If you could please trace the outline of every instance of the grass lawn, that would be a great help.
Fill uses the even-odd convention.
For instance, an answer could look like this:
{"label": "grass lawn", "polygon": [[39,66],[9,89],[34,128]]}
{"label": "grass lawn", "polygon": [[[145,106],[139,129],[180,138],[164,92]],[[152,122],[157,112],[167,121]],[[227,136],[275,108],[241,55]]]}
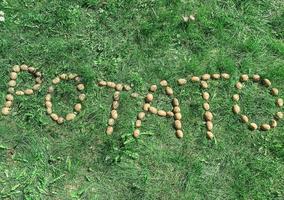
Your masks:
{"label": "grass lawn", "polygon": [[[284,2],[280,0],[184,0],[180,1],[162,0],[104,0],[2,0],[0,4],[0,8],[5,14],[5,22],[0,22],[0,99],[3,106],[8,87],[9,74],[13,65],[24,63],[37,68],[44,74],[44,82],[39,92],[31,96],[16,96],[11,115],[6,117],[0,115],[0,199],[114,199],[176,199],[180,200],[199,199],[284,199],[284,122],[280,121],[277,128],[267,132],[250,131],[231,110],[233,103],[231,97],[236,91],[234,85],[241,74],[258,74],[271,80],[273,85],[280,90],[280,97],[284,98]],[[58,125],[50,119],[44,106],[44,98],[53,78],[60,73],[78,73],[82,77],[87,97],[81,113],[71,122]],[[141,128],[142,135],[136,140],[131,137],[137,113],[141,111],[144,97],[151,84],[156,84],[164,78],[173,86],[176,97],[180,100],[183,118],[184,139],[176,139],[171,119],[149,115]],[[209,91],[212,96],[211,105],[214,116],[214,141],[207,140],[203,117],[201,91],[198,84],[190,84],[184,87],[177,87],[176,79],[193,75],[199,76],[205,73],[224,73],[229,73],[232,78],[228,81],[212,82]],[[268,122],[277,109],[268,91],[256,84],[248,83],[242,92],[240,105],[253,121],[260,123]],[[134,85],[132,91],[122,93],[118,120],[112,136],[105,135],[112,100],[113,90],[96,86],[99,79]],[[57,113],[64,114],[72,111],[76,95],[74,85],[67,82],[57,86],[57,94],[54,98],[54,108]],[[159,90],[155,96],[154,105],[165,110],[170,109],[169,98]],[[19,88],[32,87],[34,81],[29,74],[21,73],[19,77]],[[197,20],[184,23],[181,16],[193,14]],[[131,92],[140,93],[139,98],[131,98]]]}

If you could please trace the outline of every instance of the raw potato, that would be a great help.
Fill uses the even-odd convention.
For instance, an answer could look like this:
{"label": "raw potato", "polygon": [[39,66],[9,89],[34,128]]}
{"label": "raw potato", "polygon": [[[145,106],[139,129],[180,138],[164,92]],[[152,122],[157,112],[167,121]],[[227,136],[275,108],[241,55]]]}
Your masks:
{"label": "raw potato", "polygon": [[166,89],[166,94],[170,96],[173,95],[173,89],[172,88],[167,86]]}
{"label": "raw potato", "polygon": [[18,65],[14,65],[16,66],[13,66],[13,71],[17,73],[19,73],[21,70],[19,66]]}
{"label": "raw potato", "polygon": [[195,76],[194,75],[191,79],[192,82],[199,82],[200,80],[200,78]]}
{"label": "raw potato", "polygon": [[113,82],[107,82],[107,86],[111,88],[115,88],[116,86],[117,85]]}
{"label": "raw potato", "polygon": [[188,82],[187,81],[186,79],[178,79],[178,81],[177,81],[179,85],[184,85]]}
{"label": "raw potato", "polygon": [[37,84],[41,84],[42,83],[42,79],[38,77],[35,79],[35,81]]}
{"label": "raw potato", "polygon": [[33,73],[37,70],[33,67],[28,67],[28,71],[31,73]]}
{"label": "raw potato", "polygon": [[58,121],[59,118],[57,114],[53,113],[49,116],[55,121]]}
{"label": "raw potato", "polygon": [[58,124],[62,124],[64,122],[64,118],[63,117],[59,117],[57,121]]}
{"label": "raw potato", "polygon": [[149,93],[148,93],[146,97],[146,102],[152,102],[153,100],[153,94]]}
{"label": "raw potato", "polygon": [[175,97],[172,101],[172,105],[175,106],[179,106],[179,100],[176,98]]}
{"label": "raw potato", "polygon": [[68,76],[67,74],[62,74],[58,76],[60,77],[59,78],[63,80],[67,80]]}
{"label": "raw potato", "polygon": [[183,138],[183,132],[180,130],[176,130],[176,137],[179,138]]}
{"label": "raw potato", "polygon": [[273,88],[271,89],[271,93],[273,96],[277,96],[279,93],[278,89],[277,88]]}
{"label": "raw potato", "polygon": [[140,128],[142,123],[141,120],[136,120],[135,126],[136,128]]}
{"label": "raw potato", "polygon": [[98,85],[101,86],[107,86],[107,82],[105,81],[99,81]]}
{"label": "raw potato", "polygon": [[146,111],[148,111],[150,107],[151,107],[149,103],[145,103],[143,106],[143,110]]}
{"label": "raw potato", "polygon": [[257,82],[260,81],[260,76],[258,75],[253,75],[253,81]]}
{"label": "raw potato", "polygon": [[135,98],[139,97],[139,94],[137,93],[133,93],[132,92],[131,97]]}
{"label": "raw potato", "polygon": [[136,139],[140,134],[140,131],[137,129],[135,129],[133,133],[133,135]]}
{"label": "raw potato", "polygon": [[222,73],[221,76],[221,77],[225,79],[229,79],[230,77],[230,75],[226,73]]}
{"label": "raw potato", "polygon": [[112,126],[108,126],[106,131],[107,135],[111,135],[113,132],[113,127]]}
{"label": "raw potato", "polygon": [[116,110],[112,110],[111,112],[111,116],[113,119],[117,119],[118,118],[118,114]]}
{"label": "raw potato", "polygon": [[276,128],[277,126],[277,121],[273,119],[274,120],[271,120],[270,124],[271,128]]}
{"label": "raw potato", "polygon": [[80,94],[79,96],[79,100],[81,101],[85,101],[84,100],[86,97],[86,95],[84,94]]}
{"label": "raw potato", "polygon": [[262,124],[260,127],[262,131],[267,131],[271,129],[270,125],[266,124]]}
{"label": "raw potato", "polygon": [[123,89],[123,85],[121,84],[117,84],[115,89],[118,91],[121,91]]}
{"label": "raw potato", "polygon": [[207,101],[209,100],[210,96],[208,92],[204,92],[202,95],[203,99]]}
{"label": "raw potato", "polygon": [[173,112],[176,113],[180,113],[181,109],[180,111],[180,107],[176,106],[173,108]]}
{"label": "raw potato", "polygon": [[117,101],[113,101],[112,105],[112,109],[116,110],[119,106],[119,102]]}
{"label": "raw potato", "polygon": [[3,107],[2,110],[2,114],[5,115],[9,115],[10,111],[10,108],[6,107]]}
{"label": "raw potato", "polygon": [[123,87],[125,91],[130,91],[131,89],[132,88],[128,85],[124,85]]}
{"label": "raw potato", "polygon": [[166,80],[162,80],[160,83],[161,86],[166,87],[168,84]]}
{"label": "raw potato", "polygon": [[153,107],[150,107],[149,110],[152,114],[157,114],[158,111],[157,108]]}
{"label": "raw potato", "polygon": [[173,117],[174,115],[174,113],[170,111],[168,111],[167,114],[168,117]]}
{"label": "raw potato", "polygon": [[120,97],[120,92],[117,91],[115,92],[114,93],[113,99],[116,101],[118,101]]}
{"label": "raw potato", "polygon": [[115,124],[115,120],[112,118],[111,117],[108,121],[108,125],[111,126],[113,126]]}
{"label": "raw potato", "polygon": [[150,88],[151,93],[152,92],[156,92],[157,89],[157,85],[152,85]]}
{"label": "raw potato", "polygon": [[139,113],[137,118],[140,120],[143,120],[145,117],[145,113],[143,112],[141,112]]}
{"label": "raw potato", "polygon": [[71,74],[73,73],[69,74],[68,78],[71,80],[77,77],[79,75],[75,74]]}
{"label": "raw potato", "polygon": [[219,79],[220,78],[220,74],[212,74],[211,78],[212,77],[214,79]]}
{"label": "raw potato", "polygon": [[5,103],[5,107],[10,108],[11,107],[13,102],[11,101],[6,101]]}
{"label": "raw potato", "polygon": [[266,87],[270,87],[271,85],[271,84],[270,80],[266,79],[265,80],[264,78],[263,83]]}
{"label": "raw potato", "polygon": [[75,120],[73,119],[77,116],[73,113],[70,113],[66,115],[66,120],[68,121]]}
{"label": "raw potato", "polygon": [[233,97],[234,102],[235,101],[239,101],[240,98],[239,94],[234,94]]}
{"label": "raw potato", "polygon": [[258,128],[257,124],[253,123],[251,123],[249,127],[250,127],[251,130],[256,130]]}
{"label": "raw potato", "polygon": [[24,91],[16,91],[16,93],[15,94],[19,96],[25,95]]}
{"label": "raw potato", "polygon": [[241,111],[239,106],[238,105],[234,105],[233,107],[233,111],[235,114],[239,114],[240,112]]}
{"label": "raw potato", "polygon": [[60,79],[61,78],[57,77],[53,79],[52,82],[53,84],[57,84],[60,83]]}
{"label": "raw potato", "polygon": [[201,81],[200,84],[201,87],[205,89],[207,89],[209,87],[207,82],[205,81]]}
{"label": "raw potato", "polygon": [[41,77],[43,75],[39,72],[35,72],[37,73],[35,74],[37,77]]}
{"label": "raw potato", "polygon": [[84,90],[85,87],[84,84],[78,84],[77,87],[78,90],[80,91]]}
{"label": "raw potato", "polygon": [[13,95],[9,94],[7,95],[6,96],[6,100],[9,101],[13,101],[14,99]]}
{"label": "raw potato", "polygon": [[167,115],[166,111],[162,110],[158,110],[157,114],[162,117],[165,117]]}
{"label": "raw potato", "polygon": [[9,87],[8,89],[8,93],[13,94],[15,91],[16,90],[12,87]]}
{"label": "raw potato", "polygon": [[237,89],[242,89],[243,87],[242,83],[238,82],[237,82],[235,86]]}
{"label": "raw potato", "polygon": [[211,112],[207,111],[206,111],[204,115],[204,119],[207,121],[212,121],[213,119],[213,114]]}
{"label": "raw potato", "polygon": [[210,105],[206,102],[207,103],[203,103],[203,106],[204,110],[208,111],[210,109]]}
{"label": "raw potato", "polygon": [[51,101],[51,94],[47,94],[45,98],[46,101]]}
{"label": "raw potato", "polygon": [[280,98],[276,100],[276,102],[277,106],[282,107],[284,103],[282,98]]}
{"label": "raw potato", "polygon": [[207,138],[211,140],[215,137],[214,136],[212,132],[211,131],[207,131]]}
{"label": "raw potato", "polygon": [[74,111],[80,112],[81,111],[82,105],[79,103],[77,103],[74,108],[76,110]]}
{"label": "raw potato", "polygon": [[182,126],[181,121],[179,120],[175,120],[174,124],[176,129],[179,130],[181,130]]}
{"label": "raw potato", "polygon": [[213,123],[211,121],[207,121],[206,124],[207,129],[208,131],[212,131],[213,127]]}
{"label": "raw potato", "polygon": [[17,73],[15,72],[11,72],[10,75],[10,79],[15,80],[17,79]]}
{"label": "raw potato", "polygon": [[33,86],[32,89],[36,91],[39,90],[41,85],[39,84],[37,84]]}
{"label": "raw potato", "polygon": [[244,82],[249,80],[249,76],[247,74],[243,74],[242,76],[241,74],[240,81]]}
{"label": "raw potato", "polygon": [[241,118],[242,122],[247,123],[249,122],[249,118],[245,115],[242,115]]}
{"label": "raw potato", "polygon": [[209,80],[211,78],[210,74],[205,74],[203,75],[202,75],[201,79],[204,80]]}
{"label": "raw potato", "polygon": [[52,102],[48,101],[46,101],[45,104],[46,108],[52,108]]}
{"label": "raw potato", "polygon": [[182,118],[182,117],[181,113],[175,113],[174,117],[175,117],[176,120],[181,120]]}
{"label": "raw potato", "polygon": [[52,87],[51,85],[48,89],[48,93],[53,93],[54,91],[53,85]]}
{"label": "raw potato", "polygon": [[26,71],[28,70],[28,66],[26,65],[22,65],[20,66],[21,70]]}
{"label": "raw potato", "polygon": [[283,112],[277,112],[275,116],[276,119],[278,120],[282,119],[284,115],[283,116]]}
{"label": "raw potato", "polygon": [[50,114],[48,115],[52,114],[52,108],[47,108],[47,114]]}
{"label": "raw potato", "polygon": [[33,90],[31,89],[27,89],[23,92],[27,95],[29,95],[33,94]]}
{"label": "raw potato", "polygon": [[8,86],[13,87],[17,86],[16,85],[16,81],[15,80],[11,80],[8,82]]}

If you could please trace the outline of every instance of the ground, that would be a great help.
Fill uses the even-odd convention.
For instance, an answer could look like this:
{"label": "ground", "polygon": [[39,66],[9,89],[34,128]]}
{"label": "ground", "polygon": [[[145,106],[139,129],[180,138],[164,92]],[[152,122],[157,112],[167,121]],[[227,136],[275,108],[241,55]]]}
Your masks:
{"label": "ground", "polygon": [[[0,1],[0,8],[5,14],[5,22],[0,22],[0,95],[2,104],[4,104],[11,67],[16,64],[25,64],[38,68],[44,75],[44,82],[39,92],[32,96],[16,97],[11,115],[7,117],[0,116],[0,199],[202,199],[284,199],[284,122],[280,121],[277,128],[267,132],[251,132],[231,111],[232,103],[231,96],[235,93],[234,84],[241,74],[258,74],[271,80],[273,85],[279,89],[282,98],[284,89],[284,5],[282,0],[213,0],[165,1],[143,0],[112,0],[108,1],[90,0],[54,0],[48,1],[22,0]],[[74,121],[60,126],[53,122],[46,113],[44,106],[44,98],[53,78],[59,74],[68,72],[77,73],[83,78],[87,97],[82,111]],[[171,119],[164,119],[154,116],[148,116],[141,129],[142,135],[137,141],[131,137],[136,116],[141,109],[143,98],[151,84],[157,84],[162,79],[167,79],[174,89],[176,96],[180,99],[183,117],[184,139],[176,139]],[[213,97],[211,103],[214,116],[214,129],[215,139],[211,141],[206,139],[206,133],[202,117],[202,100],[198,85],[192,84],[185,87],[178,87],[176,80],[187,76],[226,72],[232,76],[231,81],[213,82],[209,91]],[[254,122],[260,123],[269,121],[277,109],[267,89],[255,84],[248,83],[242,93],[241,106]],[[122,94],[118,122],[111,137],[105,134],[106,125],[109,115],[113,91],[96,85],[99,80],[110,80],[134,85],[133,92],[141,94],[139,98],[131,98],[128,92]],[[67,82],[57,86],[57,94],[54,98],[55,110],[62,115],[71,111],[77,94],[73,84]],[[159,108],[170,109],[169,99],[159,91],[154,104]],[[33,79],[27,74],[21,73],[19,87],[27,87],[33,85]],[[195,20],[184,24],[182,16],[195,15]]]}

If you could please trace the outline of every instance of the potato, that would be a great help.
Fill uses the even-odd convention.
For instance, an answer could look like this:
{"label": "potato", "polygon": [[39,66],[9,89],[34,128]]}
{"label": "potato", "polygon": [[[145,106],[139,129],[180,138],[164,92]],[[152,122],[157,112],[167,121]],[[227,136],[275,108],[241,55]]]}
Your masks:
{"label": "potato", "polygon": [[212,74],[211,77],[213,79],[219,79],[221,77],[220,74]]}
{"label": "potato", "polygon": [[230,75],[226,73],[222,73],[221,76],[221,77],[225,79],[229,79],[230,77]]}
{"label": "potato", "polygon": [[35,75],[37,77],[42,77],[42,76],[41,72],[36,72]]}
{"label": "potato", "polygon": [[137,93],[133,93],[132,92],[131,97],[135,98],[139,97],[139,94]]}
{"label": "potato", "polygon": [[149,109],[149,111],[153,114],[157,114],[158,111],[157,108],[151,106]]}
{"label": "potato", "polygon": [[201,87],[205,89],[207,89],[209,87],[207,82],[205,81],[201,81],[200,84]]}
{"label": "potato", "polygon": [[210,74],[205,74],[201,76],[201,79],[207,81],[205,80],[209,80],[211,78]]}
{"label": "potato", "polygon": [[132,89],[131,86],[127,85],[124,85],[123,87],[125,91],[130,91]]}
{"label": "potato", "polygon": [[6,96],[6,100],[9,101],[13,101],[14,99],[13,95],[9,94],[7,95]]}
{"label": "potato", "polygon": [[36,84],[31,88],[36,91],[40,89],[41,85],[40,84]]}
{"label": "potato", "polygon": [[112,110],[111,112],[111,116],[113,119],[117,119],[118,118],[118,114],[116,110]]}
{"label": "potato", "polygon": [[113,99],[116,101],[118,101],[120,97],[120,93],[121,92],[118,91],[114,92]]}
{"label": "potato", "polygon": [[167,86],[166,89],[166,94],[170,96],[173,95],[173,89],[172,88]]}
{"label": "potato", "polygon": [[277,96],[279,93],[278,89],[277,88],[273,88],[271,89],[271,93],[273,96]]}
{"label": "potato", "polygon": [[31,89],[28,89],[24,90],[24,92],[26,95],[30,95],[33,94],[33,90]]}
{"label": "potato", "polygon": [[241,110],[239,106],[238,105],[234,105],[233,107],[233,111],[235,114],[239,114]]}
{"label": "potato", "polygon": [[176,120],[181,120],[182,118],[182,117],[181,113],[175,113],[174,117],[175,117]]}
{"label": "potato", "polygon": [[78,75],[76,74],[72,74],[72,73],[68,75],[68,79],[73,80],[71,79],[75,79]]}
{"label": "potato", "polygon": [[148,111],[150,107],[151,107],[149,103],[145,103],[143,106],[143,110],[146,111]]}
{"label": "potato", "polygon": [[57,84],[60,83],[60,79],[61,78],[57,77],[53,79],[52,82],[53,84]]}
{"label": "potato", "polygon": [[141,120],[136,120],[135,126],[136,128],[140,128],[142,124]]}
{"label": "potato", "polygon": [[167,114],[168,117],[173,117],[174,115],[174,113],[170,111],[168,111]]}
{"label": "potato", "polygon": [[52,86],[51,85],[48,89],[48,93],[53,93],[54,91],[54,87]]}
{"label": "potato", "polygon": [[280,107],[282,107],[284,103],[282,98],[278,98],[276,101],[276,105]]}
{"label": "potato", "polygon": [[123,85],[121,84],[116,84],[115,90],[116,89],[118,91],[122,91],[123,87]]}
{"label": "potato", "polygon": [[153,94],[149,93],[148,93],[145,100],[147,101],[145,102],[152,102],[153,100]]}
{"label": "potato", "polygon": [[234,94],[232,99],[235,101],[239,101],[240,97],[239,94]]}
{"label": "potato", "polygon": [[196,76],[193,76],[191,79],[192,82],[199,82],[200,80],[200,78]]}
{"label": "potato", "polygon": [[157,85],[152,85],[150,88],[151,93],[152,92],[156,92],[157,90]]}
{"label": "potato", "polygon": [[162,80],[160,83],[161,86],[166,87],[168,84],[166,80]]}
{"label": "potato", "polygon": [[117,85],[113,82],[107,82],[107,86],[111,88],[115,88],[116,86]]}
{"label": "potato", "polygon": [[46,101],[45,104],[46,108],[52,108],[52,102],[50,101]]}
{"label": "potato", "polygon": [[59,118],[57,114],[53,113],[49,116],[55,121],[58,121]]}
{"label": "potato", "polygon": [[82,108],[82,105],[80,103],[76,103],[78,104],[75,104],[74,109],[75,111],[80,112]]}
{"label": "potato", "polygon": [[202,96],[204,100],[208,101],[210,97],[209,93],[207,92],[203,92]]}
{"label": "potato", "polygon": [[283,112],[277,112],[275,116],[275,119],[279,120],[283,118]]}
{"label": "potato", "polygon": [[271,120],[270,124],[271,128],[276,128],[277,126],[277,121],[273,119],[274,120]]}
{"label": "potato", "polygon": [[51,94],[47,94],[45,97],[46,102],[47,101],[51,101],[52,97]]}
{"label": "potato", "polygon": [[48,115],[52,114],[52,108],[50,107],[48,108],[47,109],[47,114],[50,114]]}
{"label": "potato", "polygon": [[9,87],[8,89],[8,93],[13,94],[15,91],[16,90],[12,87]]}
{"label": "potato", "polygon": [[113,126],[115,123],[115,119],[111,118],[109,118],[108,123],[109,126]]}
{"label": "potato", "polygon": [[257,82],[260,81],[260,76],[258,75],[253,75],[253,81]]}
{"label": "potato", "polygon": [[179,106],[179,100],[177,98],[173,98],[172,103],[173,106]]}
{"label": "potato", "polygon": [[183,138],[183,131],[179,130],[176,130],[176,137],[179,138]]}
{"label": "potato", "polygon": [[67,80],[68,76],[67,74],[61,74],[60,73],[59,78],[63,80]]}
{"label": "potato", "polygon": [[262,124],[260,127],[261,130],[263,131],[267,131],[271,129],[270,125],[266,124]]}
{"label": "potato", "polygon": [[19,96],[21,96],[25,95],[24,91],[16,91],[16,93],[15,94]]}
{"label": "potato", "polygon": [[258,128],[257,124],[253,123],[250,123],[249,128],[252,130],[256,130]]}
{"label": "potato", "polygon": [[86,97],[86,95],[84,94],[80,94],[79,96],[79,100],[82,101],[84,101]]}
{"label": "potato", "polygon": [[270,80],[266,79],[265,80],[264,78],[263,83],[266,87],[270,87],[271,85],[271,84]]}
{"label": "potato", "polygon": [[68,121],[75,120],[73,119],[77,116],[73,113],[68,113],[66,116],[66,120]]}
{"label": "potato", "polygon": [[8,82],[8,86],[13,87],[17,86],[16,85],[16,81],[15,80],[11,80]]}
{"label": "potato", "polygon": [[243,74],[242,76],[241,74],[240,81],[244,82],[249,80],[249,76],[247,74]]}
{"label": "potato", "polygon": [[24,71],[28,71],[28,66],[23,64],[23,65],[20,66],[21,70]]}
{"label": "potato", "polygon": [[180,107],[176,106],[173,108],[173,112],[176,113],[180,113],[181,112]]}
{"label": "potato", "polygon": [[10,113],[10,108],[6,107],[3,107],[2,110],[2,114],[5,115],[9,115]]}
{"label": "potato", "polygon": [[107,86],[107,82],[105,81],[99,81],[98,85],[101,86]]}
{"label": "potato", "polygon": [[207,120],[206,125],[208,131],[212,131],[213,127],[213,125],[212,121],[208,121]]}
{"label": "potato", "polygon": [[178,81],[177,81],[179,85],[184,85],[188,82],[187,81],[186,79],[178,79]]}
{"label": "potato", "polygon": [[12,70],[17,73],[19,73],[21,71],[20,66],[16,65],[14,66],[13,66]]}
{"label": "potato", "polygon": [[181,121],[179,120],[175,120],[174,125],[177,130],[180,130],[182,127]]}
{"label": "potato", "polygon": [[112,135],[113,131],[113,127],[112,126],[108,126],[106,131],[107,135]]}
{"label": "potato", "polygon": [[162,110],[158,110],[157,114],[162,117],[165,117],[167,115],[166,111]]}
{"label": "potato", "polygon": [[6,106],[4,107],[10,108],[11,107],[13,102],[11,101],[6,101],[4,105]]}
{"label": "potato", "polygon": [[59,117],[57,121],[58,124],[62,124],[64,122],[64,118],[63,117]]}
{"label": "potato", "polygon": [[33,73],[37,70],[33,67],[28,67],[28,71],[31,73]]}
{"label": "potato", "polygon": [[207,131],[207,138],[211,140],[215,137],[214,136],[212,132],[211,131]]}
{"label": "potato", "polygon": [[119,106],[119,102],[117,101],[113,101],[112,105],[112,109],[116,110]]}
{"label": "potato", "polygon": [[241,82],[237,82],[235,86],[236,88],[240,90],[241,88],[242,90],[243,86]]}
{"label": "potato", "polygon": [[204,119],[207,121],[212,121],[213,119],[213,115],[210,111],[206,111],[204,114]]}
{"label": "potato", "polygon": [[203,109],[207,111],[211,108],[210,107],[209,103],[205,102],[207,103],[203,103]]}
{"label": "potato", "polygon": [[247,123],[249,122],[249,118],[245,115],[242,115],[241,118],[242,122]]}
{"label": "potato", "polygon": [[135,138],[139,137],[140,134],[140,130],[139,129],[135,129],[133,133],[133,135]]}
{"label": "potato", "polygon": [[17,79],[17,73],[15,72],[11,72],[10,75],[10,79],[15,80]]}
{"label": "potato", "polygon": [[85,87],[84,84],[80,83],[82,84],[78,84],[77,87],[77,89],[80,91],[84,90]]}
{"label": "potato", "polygon": [[145,118],[145,112],[140,112],[137,117],[137,119],[142,120]]}
{"label": "potato", "polygon": [[[42,83],[42,79],[38,77],[38,78],[35,79],[35,81],[37,84],[41,84]],[[58,81],[57,85],[59,83]]]}

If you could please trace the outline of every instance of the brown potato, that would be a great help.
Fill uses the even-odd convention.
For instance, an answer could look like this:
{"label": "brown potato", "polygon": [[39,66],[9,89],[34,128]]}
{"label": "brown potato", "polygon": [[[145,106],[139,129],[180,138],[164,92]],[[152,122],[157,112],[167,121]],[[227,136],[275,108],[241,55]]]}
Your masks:
{"label": "brown potato", "polygon": [[28,71],[28,66],[23,64],[23,65],[20,66],[21,70],[24,71]]}
{"label": "brown potato", "polygon": [[68,121],[75,120],[73,119],[77,116],[73,113],[68,113],[66,116],[66,120]]}
{"label": "brown potato", "polygon": [[86,95],[84,94],[80,94],[79,96],[79,100],[82,101],[84,101],[86,97]]}
{"label": "brown potato", "polygon": [[52,114],[52,108],[50,107],[48,108],[47,109],[47,114],[50,114],[48,115]]}
{"label": "brown potato", "polygon": [[12,70],[17,73],[19,73],[21,70],[19,65],[15,65],[15,67],[14,65]]}
{"label": "brown potato", "polygon": [[9,94],[7,95],[6,96],[6,100],[9,101],[13,101],[14,99],[13,95]]}
{"label": "brown potato", "polygon": [[241,82],[237,82],[235,86],[237,89],[242,89],[243,87],[242,83]]}
{"label": "brown potato", "polygon": [[28,71],[31,73],[33,73],[37,70],[33,67],[28,67]]}
{"label": "brown potato", "polygon": [[174,113],[170,111],[168,111],[167,114],[168,117],[173,117],[174,115]]}
{"label": "brown potato", "polygon": [[123,85],[121,84],[116,84],[115,90],[116,89],[118,91],[122,91],[123,87]]}
{"label": "brown potato", "polygon": [[54,91],[54,87],[52,86],[51,85],[48,89],[48,93],[53,93]]}
{"label": "brown potato", "polygon": [[31,88],[36,91],[40,89],[41,85],[42,84],[36,84]]}
{"label": "brown potato", "polygon": [[116,110],[112,110],[111,113],[111,117],[116,120],[118,118],[118,114]]}
{"label": "brown potato", "polygon": [[207,103],[203,103],[203,109],[207,111],[211,108],[210,107],[209,103],[205,102]]}
{"label": "brown potato", "polygon": [[119,106],[119,102],[117,101],[113,101],[112,105],[112,109],[116,110]]}
{"label": "brown potato", "polygon": [[282,98],[278,98],[276,101],[276,105],[280,107],[282,107],[284,103]]}
{"label": "brown potato", "polygon": [[275,116],[275,119],[279,120],[283,118],[284,115],[283,112],[277,112]]}
{"label": "brown potato", "polygon": [[74,110],[78,112],[80,112],[82,108],[82,105],[79,103],[78,103],[74,106]]}
{"label": "brown potato", "polygon": [[204,119],[207,121],[212,121],[213,119],[213,115],[210,111],[206,111],[204,114]]}
{"label": "brown potato", "polygon": [[211,78],[210,74],[205,74],[201,76],[201,79],[207,81],[205,80],[209,80]]}
{"label": "brown potato", "polygon": [[111,88],[115,88],[116,86],[117,85],[113,82],[107,82],[107,86]]}
{"label": "brown potato", "polygon": [[62,124],[64,122],[64,118],[63,117],[59,117],[57,121],[58,124]]}
{"label": "brown potato", "polygon": [[21,96],[25,95],[24,91],[16,91],[16,93],[15,94],[19,96]]}
{"label": "brown potato", "polygon": [[207,89],[209,87],[207,82],[205,81],[201,81],[200,84],[201,87],[205,89]]}
{"label": "brown potato", "polygon": [[98,85],[101,86],[107,86],[107,82],[105,81],[99,81]]}
{"label": "brown potato", "polygon": [[140,130],[139,129],[135,129],[133,133],[133,136],[136,138],[138,138],[140,134]]}
{"label": "brown potato", "polygon": [[209,93],[207,92],[203,92],[202,96],[204,100],[208,101],[210,97]]}
{"label": "brown potato", "polygon": [[65,80],[69,77],[68,76],[67,74],[60,74],[59,77],[60,79]]}
{"label": "brown potato", "polygon": [[243,123],[248,123],[249,122],[249,118],[245,115],[243,115],[242,114],[241,119]]}
{"label": "brown potato", "polygon": [[175,106],[173,109],[173,112],[176,113],[180,113],[181,111],[179,106]]}
{"label": "brown potato", "polygon": [[10,108],[6,107],[3,107],[2,110],[2,114],[5,115],[9,115],[10,113]]}
{"label": "brown potato", "polygon": [[121,92],[118,91],[114,92],[113,99],[116,101],[118,101],[120,97],[120,93]]}
{"label": "brown potato", "polygon": [[125,91],[130,91],[132,89],[131,86],[127,85],[124,85],[123,87]]}
{"label": "brown potato", "polygon": [[177,98],[173,98],[172,103],[173,106],[179,106],[179,100]]}
{"label": "brown potato", "polygon": [[222,73],[221,76],[221,77],[225,79],[229,79],[230,77],[230,75],[226,73]]}
{"label": "brown potato", "polygon": [[270,124],[271,128],[276,128],[277,126],[277,121],[273,119],[274,120],[271,120]]}
{"label": "brown potato", "polygon": [[80,83],[82,84],[78,84],[77,87],[77,89],[80,91],[84,90],[85,87],[84,84]]}
{"label": "brown potato", "polygon": [[16,90],[12,87],[9,87],[8,89],[8,93],[13,94],[15,91]]}
{"label": "brown potato", "polygon": [[149,111],[153,114],[157,114],[158,111],[157,108],[150,106]]}
{"label": "brown potato", "polygon": [[273,96],[277,96],[279,93],[278,89],[277,88],[273,88],[271,89],[271,93]]}
{"label": "brown potato", "polygon": [[147,101],[145,102],[152,102],[153,100],[153,94],[149,93],[148,93],[145,100]]}
{"label": "brown potato", "polygon": [[53,113],[49,116],[55,121],[58,121],[58,117],[59,118],[57,114]]}
{"label": "brown potato", "polygon": [[249,76],[247,74],[243,74],[242,76],[241,74],[240,81],[244,82],[249,80]]}
{"label": "brown potato", "polygon": [[113,133],[113,127],[112,126],[108,126],[106,131],[107,135],[112,135]]}
{"label": "brown potato", "polygon": [[143,120],[145,117],[145,112],[140,112],[137,117],[139,120]]}
{"label": "brown potato", "polygon": [[17,79],[17,73],[15,72],[11,72],[10,75],[10,79],[15,80]]}
{"label": "brown potato", "polygon": [[183,131],[181,130],[176,130],[176,137],[179,138],[183,138]]}
{"label": "brown potato", "polygon": [[260,81],[260,76],[258,75],[253,75],[253,81],[257,82]]}
{"label": "brown potato", "polygon": [[260,127],[261,130],[263,131],[267,131],[271,129],[270,125],[266,124],[262,124]]}
{"label": "brown potato", "polygon": [[109,126],[113,126],[115,123],[115,119],[111,118],[109,118],[108,123]]}
{"label": "brown potato", "polygon": [[8,82],[8,86],[13,87],[17,86],[16,85],[16,81],[15,80],[11,80]]}
{"label": "brown potato", "polygon": [[142,121],[140,120],[136,120],[135,126],[136,128],[140,128],[142,124]]}
{"label": "brown potato", "polygon": [[167,115],[166,111],[162,110],[158,110],[157,114],[162,117],[165,117]]}
{"label": "brown potato", "polygon": [[61,78],[57,77],[53,79],[52,82],[53,84],[57,84],[60,83],[60,79]]}
{"label": "brown potato", "polygon": [[256,130],[258,128],[257,124],[253,123],[252,122],[249,126],[250,129],[252,130]]}
{"label": "brown potato", "polygon": [[234,105],[233,107],[233,111],[235,114],[239,114],[241,110],[239,106],[238,105]]}
{"label": "brown potato", "polygon": [[52,102],[48,101],[46,101],[45,104],[46,108],[52,108]]}
{"label": "brown potato", "polygon": [[264,78],[263,83],[266,87],[270,87],[271,85],[271,84],[270,80],[266,79],[265,80]]}
{"label": "brown potato", "polygon": [[160,83],[161,86],[166,87],[168,84],[166,80],[162,80]]}
{"label": "brown potato", "polygon": [[240,97],[239,94],[234,94],[232,99],[235,101],[239,101]]}
{"label": "brown potato", "polygon": [[196,76],[193,76],[191,79],[192,82],[199,82],[200,80],[200,78]]}
{"label": "brown potato", "polygon": [[211,131],[207,131],[207,138],[211,140],[215,137],[214,136],[212,132]]}
{"label": "brown potato", "polygon": [[137,93],[133,93],[132,92],[131,97],[135,98],[139,97],[139,94]]}
{"label": "brown potato", "polygon": [[182,125],[180,120],[175,120],[174,125],[177,130],[181,130],[182,126]]}
{"label": "brown potato", "polygon": [[174,117],[175,117],[176,120],[181,120],[182,118],[182,117],[181,113],[175,113]]}
{"label": "brown potato", "polygon": [[152,92],[156,92],[157,90],[157,85],[152,85],[150,88],[151,93]]}
{"label": "brown potato", "polygon": [[150,107],[151,107],[149,103],[145,103],[143,106],[143,110],[146,111],[148,111]]}
{"label": "brown potato", "polygon": [[13,102],[11,101],[6,101],[4,105],[6,106],[4,107],[10,108],[12,106]]}
{"label": "brown potato", "polygon": [[33,94],[33,90],[31,89],[27,89],[23,92],[27,95],[29,95]]}
{"label": "brown potato", "polygon": [[211,77],[213,79],[218,79],[222,76],[219,74],[212,74]]}
{"label": "brown potato", "polygon": [[207,120],[206,125],[208,131],[212,131],[213,127],[213,125],[212,121],[208,121]]}
{"label": "brown potato", "polygon": [[47,101],[51,101],[52,96],[50,95],[52,94],[47,94],[45,97],[46,102]]}
{"label": "brown potato", "polygon": [[184,85],[188,82],[187,81],[186,79],[178,79],[178,81],[177,81],[179,85]]}
{"label": "brown potato", "polygon": [[172,88],[167,86],[166,89],[166,94],[170,96],[173,95],[173,89]]}

